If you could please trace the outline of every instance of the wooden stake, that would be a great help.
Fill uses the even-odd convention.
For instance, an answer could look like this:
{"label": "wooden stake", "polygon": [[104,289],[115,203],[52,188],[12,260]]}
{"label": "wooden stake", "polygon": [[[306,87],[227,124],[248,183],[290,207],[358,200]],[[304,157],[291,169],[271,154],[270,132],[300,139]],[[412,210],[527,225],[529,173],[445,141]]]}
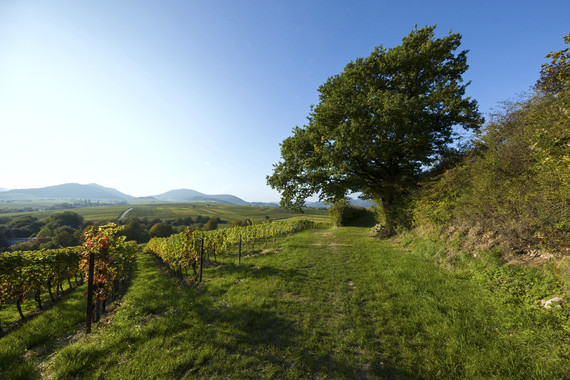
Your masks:
{"label": "wooden stake", "polygon": [[204,241],[205,240],[201,239],[200,257],[200,268],[199,281],[201,284],[202,280],[202,273],[204,254],[204,248],[203,250]]}
{"label": "wooden stake", "polygon": [[94,253],[90,252],[89,256],[88,279],[87,292],[87,296],[86,323],[86,334],[91,333],[91,325],[93,317],[93,286],[94,264]]}
{"label": "wooden stake", "polygon": [[241,264],[241,255],[242,239],[240,234],[239,248],[238,255],[238,264]]}

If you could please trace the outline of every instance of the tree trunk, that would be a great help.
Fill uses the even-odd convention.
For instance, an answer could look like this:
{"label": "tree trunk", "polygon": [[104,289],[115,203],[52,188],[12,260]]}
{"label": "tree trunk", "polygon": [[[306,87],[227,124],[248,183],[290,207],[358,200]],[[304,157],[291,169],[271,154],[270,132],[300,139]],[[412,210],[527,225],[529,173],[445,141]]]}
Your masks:
{"label": "tree trunk", "polygon": [[395,191],[386,192],[379,197],[380,202],[376,202],[382,205],[384,217],[384,222],[383,224],[385,229],[382,235],[387,237],[395,234],[397,228],[410,228],[410,221],[407,213],[406,200],[405,194],[398,190],[393,190]]}

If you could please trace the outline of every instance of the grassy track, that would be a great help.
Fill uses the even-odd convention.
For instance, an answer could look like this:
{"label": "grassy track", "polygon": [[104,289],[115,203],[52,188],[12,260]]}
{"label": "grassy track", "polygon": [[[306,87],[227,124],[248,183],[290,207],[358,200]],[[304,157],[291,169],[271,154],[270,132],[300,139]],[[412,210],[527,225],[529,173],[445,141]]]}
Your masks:
{"label": "grassy track", "polygon": [[343,228],[301,232],[278,243],[277,249],[246,256],[239,267],[234,257],[226,258],[204,271],[205,283],[198,289],[181,286],[162,274],[150,256],[142,254],[130,288],[123,298],[122,305],[108,322],[98,324],[95,333],[57,351],[40,366],[43,375],[58,378],[103,378],[107,379],[172,378],[523,378],[549,379],[570,376],[568,325],[561,326],[554,311],[527,308],[513,301],[510,292],[494,293],[485,282],[435,266],[419,252],[406,252],[385,242],[367,238],[365,228]]}

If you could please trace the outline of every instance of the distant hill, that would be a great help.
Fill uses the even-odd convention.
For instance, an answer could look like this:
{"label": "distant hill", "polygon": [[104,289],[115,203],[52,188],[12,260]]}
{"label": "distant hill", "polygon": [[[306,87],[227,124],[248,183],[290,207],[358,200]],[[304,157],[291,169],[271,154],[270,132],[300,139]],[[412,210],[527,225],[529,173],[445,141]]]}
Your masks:
{"label": "distant hill", "polygon": [[0,192],[4,192],[10,190],[6,188],[1,188],[0,186]]}
{"label": "distant hill", "polygon": [[125,201],[135,198],[111,188],[107,188],[96,184],[83,185],[75,183],[69,183],[60,185],[39,188],[25,189],[17,189],[5,191],[0,193],[0,200],[83,200]]}
{"label": "distant hill", "polygon": [[162,194],[152,196],[152,198],[163,201],[176,202],[206,202],[230,204],[241,205],[249,205],[249,203],[238,197],[228,194],[210,195],[201,193],[197,191],[188,189],[180,189],[176,190],[172,190]]}
{"label": "distant hill", "polygon": [[[141,204],[163,202],[195,202],[216,203],[248,206],[275,207],[279,207],[278,201],[274,203],[258,202],[248,202],[236,196],[228,194],[206,194],[190,189],[182,189],[172,190],[158,195],[141,197],[135,197],[121,192],[113,188],[106,187],[93,183],[85,185],[73,183],[59,185],[40,188],[24,189],[16,189],[10,190],[0,188],[0,202],[13,201],[42,201],[51,200],[61,201],[84,200],[110,202],[114,203],[123,202],[131,204]],[[367,207],[374,205],[373,202],[356,199],[351,199],[351,204]],[[327,208],[328,206],[321,202],[308,202],[307,207]]]}
{"label": "distant hill", "polygon": [[166,202],[203,202],[218,203],[240,205],[249,205],[251,204],[238,197],[228,194],[220,194],[214,195],[204,194],[194,190],[186,189],[171,190],[165,193],[154,196],[141,197],[137,198],[123,193],[115,189],[106,187],[93,183],[85,185],[73,183],[59,185],[40,188],[7,190],[0,192],[0,201],[23,201],[58,200],[83,200],[115,202],[124,202],[137,204],[144,203],[154,203],[159,201]]}

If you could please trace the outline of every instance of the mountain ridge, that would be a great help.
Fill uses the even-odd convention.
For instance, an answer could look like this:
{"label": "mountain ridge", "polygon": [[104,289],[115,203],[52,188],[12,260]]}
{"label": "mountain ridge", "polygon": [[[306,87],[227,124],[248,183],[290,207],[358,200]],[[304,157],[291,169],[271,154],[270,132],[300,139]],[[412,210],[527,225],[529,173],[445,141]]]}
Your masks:
{"label": "mountain ridge", "polygon": [[0,193],[0,200],[75,200],[86,199],[93,200],[116,201],[125,200],[135,198],[117,190],[105,187],[95,184],[84,185],[76,183],[68,183],[64,184],[38,188],[16,189],[9,190]]}
{"label": "mountain ridge", "polygon": [[[70,183],[37,188],[7,189],[0,192],[0,201],[29,201],[52,200],[59,200],[63,201],[74,200],[109,201],[116,202],[147,202],[149,203],[158,201],[173,202],[203,202],[220,203],[240,205],[250,205],[250,203],[236,196],[229,194],[206,194],[190,189],[178,189],[152,196],[135,197],[121,192],[113,188],[102,186],[95,183],[86,184]],[[265,205],[272,205],[274,204],[268,203]],[[255,202],[257,205],[261,202]]]}
{"label": "mountain ridge", "polygon": [[223,203],[241,205],[247,205],[251,204],[236,196],[228,194],[222,194],[208,195],[194,190],[186,189],[176,189],[160,194],[152,196],[152,198],[159,200],[178,202],[208,202]]}
{"label": "mountain ridge", "polygon": [[[243,205],[271,207],[279,207],[279,202],[249,202],[230,194],[206,194],[190,189],[177,189],[168,191],[157,195],[137,197],[123,193],[116,189],[99,185],[95,183],[86,184],[70,183],[38,188],[16,189],[8,189],[0,188],[0,202],[17,201],[39,201],[48,200],[52,201],[57,200],[63,201],[78,200],[83,200],[111,202],[142,203],[152,203],[157,201],[168,202],[199,202],[218,203],[236,205]],[[352,204],[368,207],[374,203],[357,199],[351,199]],[[307,207],[322,207],[327,208],[328,206],[321,202],[308,202]]]}

